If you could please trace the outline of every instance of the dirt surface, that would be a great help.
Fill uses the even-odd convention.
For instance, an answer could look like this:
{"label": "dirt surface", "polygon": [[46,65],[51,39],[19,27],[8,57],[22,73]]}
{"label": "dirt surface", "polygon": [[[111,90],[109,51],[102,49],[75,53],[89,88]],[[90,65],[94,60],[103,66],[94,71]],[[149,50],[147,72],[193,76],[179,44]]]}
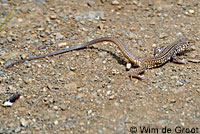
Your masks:
{"label": "dirt surface", "polygon": [[[127,134],[136,127],[139,134],[141,132],[140,127],[144,127],[157,128],[160,134],[163,127],[171,129],[171,133],[176,133],[175,130],[186,134],[186,130],[192,132],[200,133],[200,64],[190,62],[184,65],[170,62],[158,68],[147,70],[143,75],[150,80],[146,82],[135,79],[130,80],[128,76],[134,68],[129,71],[126,68],[126,60],[115,44],[105,42],[96,44],[89,48],[70,52],[64,54],[22,63],[13,67],[0,71],[0,99],[1,103],[7,98],[18,92],[22,95],[11,107],[0,107],[0,133],[58,133],[119,134]],[[200,59],[200,44],[199,40],[200,28],[200,7],[199,0],[156,0],[152,1],[144,0],[139,1],[135,0],[39,0],[8,1],[0,0],[0,22],[3,22],[6,17],[13,8],[15,8],[9,19],[0,31],[0,59],[1,69],[7,65],[17,60],[33,56],[45,54],[51,52],[83,43],[96,38],[108,36],[112,37],[116,37],[123,41],[134,54],[142,56],[153,56],[153,49],[157,46],[164,46],[173,42],[178,39],[185,37],[196,41],[195,45],[190,47],[187,52],[178,57],[188,59]],[[151,129],[151,133],[156,131]]]}

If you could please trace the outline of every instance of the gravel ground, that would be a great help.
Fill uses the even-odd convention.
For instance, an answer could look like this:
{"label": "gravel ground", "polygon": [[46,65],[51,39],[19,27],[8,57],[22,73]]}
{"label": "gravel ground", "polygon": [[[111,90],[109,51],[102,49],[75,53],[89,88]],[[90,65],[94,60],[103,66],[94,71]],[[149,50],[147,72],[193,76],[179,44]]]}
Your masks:
{"label": "gravel ground", "polygon": [[[12,107],[0,107],[0,133],[51,133],[122,134],[126,134],[131,133],[130,128],[136,127],[139,133],[141,127],[158,128],[160,134],[163,127],[172,128],[172,133],[175,133],[175,128],[179,126],[183,129],[181,133],[186,133],[187,128],[192,132],[200,133],[200,68],[199,63],[177,64],[170,62],[158,68],[147,70],[143,75],[150,80],[146,82],[135,79],[130,80],[128,76],[131,71],[126,70],[126,60],[118,49],[114,44],[105,42],[93,45],[92,47],[55,56],[23,63],[7,69],[0,71],[0,103],[17,92],[21,93],[21,97],[16,101]],[[196,41],[195,46],[191,46],[187,52],[180,56],[180,58],[191,59],[200,59],[200,7],[199,0],[179,0],[175,1],[171,0],[93,0],[22,0],[10,1],[0,0],[0,22],[3,22],[5,18],[13,8],[15,8],[9,19],[0,31],[0,69],[16,60],[28,57],[44,54],[83,43],[96,38],[108,36],[116,37],[122,40],[134,54],[142,56],[151,56],[156,46],[163,46],[169,44],[182,37],[186,37]]]}

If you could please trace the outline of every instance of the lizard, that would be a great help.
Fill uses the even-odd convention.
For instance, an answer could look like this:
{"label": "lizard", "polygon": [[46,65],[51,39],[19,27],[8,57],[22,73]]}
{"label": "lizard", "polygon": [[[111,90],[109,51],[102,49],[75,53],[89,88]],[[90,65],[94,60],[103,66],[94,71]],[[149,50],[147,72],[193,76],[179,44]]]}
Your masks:
{"label": "lizard", "polygon": [[182,52],[186,50],[186,48],[190,45],[192,45],[196,42],[192,40],[190,40],[187,38],[182,38],[162,48],[158,48],[156,52],[155,50],[155,55],[150,57],[141,57],[133,54],[128,48],[120,39],[113,37],[101,37],[103,38],[98,38],[82,44],[75,46],[69,47],[71,48],[62,49],[57,51],[42,55],[28,58],[26,59],[19,60],[8,65],[3,69],[5,69],[17,64],[27,61],[43,58],[68,52],[71,51],[81,49],[94,44],[107,41],[107,42],[111,42],[115,44],[119,48],[122,53],[128,60],[128,61],[137,66],[139,67],[135,69],[134,69],[132,73],[128,76],[132,79],[133,78],[137,78],[142,80],[146,79],[140,75],[145,72],[145,70],[153,68],[158,67],[166,63],[167,61],[172,60],[179,63],[183,63],[183,64],[187,63],[187,60],[180,60],[177,56],[177,54]]}

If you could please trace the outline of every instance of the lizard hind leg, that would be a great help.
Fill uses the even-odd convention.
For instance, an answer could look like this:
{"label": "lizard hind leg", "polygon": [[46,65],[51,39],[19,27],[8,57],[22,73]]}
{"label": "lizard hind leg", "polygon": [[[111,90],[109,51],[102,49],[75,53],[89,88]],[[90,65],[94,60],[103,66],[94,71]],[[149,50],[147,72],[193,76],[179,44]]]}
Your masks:
{"label": "lizard hind leg", "polygon": [[140,75],[141,74],[145,72],[145,68],[141,67],[134,69],[133,73],[132,71],[131,74],[129,74],[130,79],[132,80],[132,78],[136,78],[140,80],[148,80],[146,78]]}

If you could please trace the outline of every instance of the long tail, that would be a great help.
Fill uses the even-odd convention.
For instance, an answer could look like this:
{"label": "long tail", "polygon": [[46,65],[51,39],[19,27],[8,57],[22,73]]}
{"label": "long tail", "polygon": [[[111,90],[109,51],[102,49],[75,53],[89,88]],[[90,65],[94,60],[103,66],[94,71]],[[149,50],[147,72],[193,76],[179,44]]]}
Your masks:
{"label": "long tail", "polygon": [[111,37],[103,37],[101,38],[95,39],[91,41],[75,46],[73,46],[69,48],[60,50],[50,53],[38,56],[27,58],[28,59],[19,60],[6,66],[5,69],[17,64],[22,63],[26,61],[28,61],[38,59],[47,57],[60,54],[75,50],[76,50],[87,47],[87,46],[98,43],[106,41],[115,43],[121,51],[126,58],[131,61],[134,62],[135,57],[136,58],[140,58],[136,56],[131,53],[123,42],[122,43],[119,39]]}

